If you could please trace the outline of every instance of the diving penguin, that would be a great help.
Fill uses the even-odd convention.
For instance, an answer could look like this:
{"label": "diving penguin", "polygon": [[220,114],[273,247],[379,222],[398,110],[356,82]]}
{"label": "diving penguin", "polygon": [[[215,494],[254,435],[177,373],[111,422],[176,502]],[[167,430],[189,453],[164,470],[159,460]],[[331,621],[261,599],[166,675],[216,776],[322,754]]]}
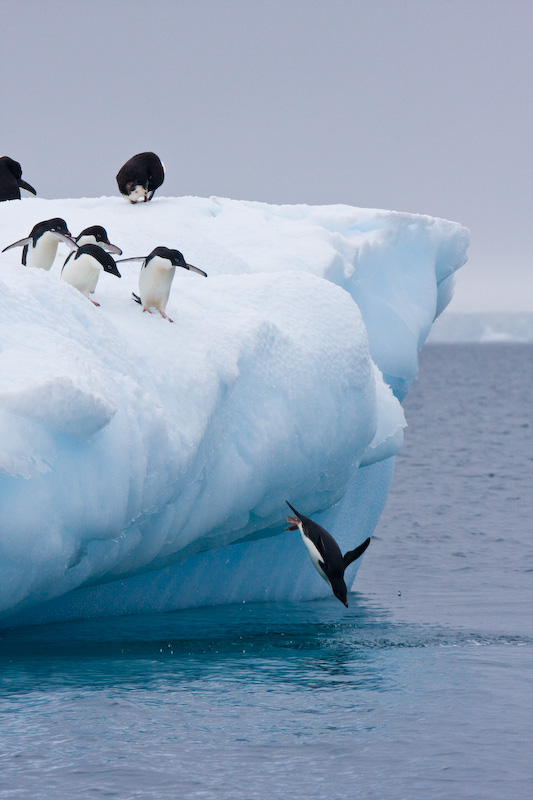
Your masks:
{"label": "diving penguin", "polygon": [[22,169],[20,164],[6,155],[0,158],[0,201],[6,201],[10,200],[21,199],[20,189],[24,189],[36,196],[36,191],[32,186],[22,179]]}
{"label": "diving penguin", "polygon": [[158,156],[152,152],[143,152],[134,156],[123,165],[116,176],[118,187],[122,195],[134,203],[141,199],[146,202],[151,200],[156,189],[161,186],[164,180],[164,167]]}
{"label": "diving penguin", "polygon": [[65,242],[71,249],[77,247],[63,218],[53,218],[38,223],[33,227],[28,237],[17,241],[4,248],[2,252],[18,246],[23,246],[22,263],[27,266],[50,270],[55,258],[59,241]]}
{"label": "diving penguin", "polygon": [[135,301],[142,305],[143,311],[150,311],[150,307],[158,310],[162,317],[172,322],[165,312],[176,267],[181,267],[192,271],[207,278],[206,273],[200,269],[186,263],[182,253],[175,249],[160,246],[156,247],[147,257],[135,257],[122,259],[117,263],[123,263],[129,261],[143,261],[139,277],[139,296],[132,292]]}
{"label": "diving penguin", "polygon": [[113,257],[101,247],[91,242],[78,248],[75,254],[71,254],[63,266],[61,276],[63,280],[76,288],[96,306],[101,305],[89,297],[90,293],[94,291],[101,272],[107,272],[116,276],[121,277]]}
{"label": "diving penguin", "polygon": [[335,539],[322,527],[297,511],[286,501],[288,506],[294,512],[295,517],[287,516],[288,525],[287,530],[294,530],[299,529],[313,564],[322,578],[329,583],[335,596],[348,608],[347,589],[344,579],[344,573],[347,567],[364,553],[370,543],[369,537],[363,543],[353,550],[349,551],[343,556]]}

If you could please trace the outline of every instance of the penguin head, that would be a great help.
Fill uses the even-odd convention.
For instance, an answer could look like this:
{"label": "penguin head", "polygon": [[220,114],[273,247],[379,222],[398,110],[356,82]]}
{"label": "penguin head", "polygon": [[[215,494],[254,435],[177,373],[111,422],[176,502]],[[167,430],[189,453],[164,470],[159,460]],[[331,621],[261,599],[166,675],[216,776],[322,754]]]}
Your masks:
{"label": "penguin head", "polygon": [[76,239],[76,241],[78,244],[83,237],[91,237],[94,239],[94,243],[109,243],[109,241],[106,230],[102,226],[98,225],[94,225],[89,227],[82,230]]}
{"label": "penguin head", "polygon": [[98,245],[94,244],[86,244],[79,247],[76,253],[75,260],[83,256],[89,256],[96,261],[103,271],[110,273],[120,278],[121,276],[114,260],[111,255]]}
{"label": "penguin head", "polygon": [[337,576],[329,578],[332,590],[336,598],[348,609],[347,594],[347,588],[343,576]]}
{"label": "penguin head", "polygon": [[207,278],[207,274],[202,270],[187,263],[182,253],[176,249],[159,246],[152,251],[146,259],[145,266],[151,258],[156,257],[156,256],[169,262],[167,267],[170,268],[180,267],[197,273]]}
{"label": "penguin head", "polygon": [[47,221],[48,223],[50,232],[61,233],[66,235],[72,238],[72,235],[69,230],[67,224],[64,219],[60,218],[53,218]]}
{"label": "penguin head", "polygon": [[58,234],[60,238],[63,236],[67,236],[72,239],[72,235],[69,230],[67,224],[63,218],[54,218],[37,223],[30,233],[30,237],[37,239],[46,232]]}

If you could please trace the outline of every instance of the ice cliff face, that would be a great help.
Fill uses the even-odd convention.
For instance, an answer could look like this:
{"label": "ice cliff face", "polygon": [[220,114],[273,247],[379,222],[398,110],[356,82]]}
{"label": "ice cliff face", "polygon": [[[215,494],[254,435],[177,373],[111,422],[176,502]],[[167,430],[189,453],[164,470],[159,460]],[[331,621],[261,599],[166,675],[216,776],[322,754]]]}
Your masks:
{"label": "ice cliff face", "polygon": [[138,264],[123,264],[121,281],[104,273],[97,287],[98,308],[60,279],[62,251],[50,273],[22,267],[17,249],[0,256],[0,607],[6,624],[93,615],[160,610],[207,603],[314,597],[328,591],[310,565],[298,534],[284,533],[285,499],[329,528],[346,550],[370,536],[387,496],[394,454],[401,448],[404,420],[400,402],[417,371],[417,356],[435,317],[450,299],[453,273],[466,259],[468,232],[457,224],[428,217],[347,207],[276,206],[211,198],[160,198],[138,208],[114,198],[73,200],[30,200],[2,205],[0,248],[26,235],[37,221],[61,215],[75,235],[86,226],[101,223],[127,256],[146,255],[157,245],[173,246],[209,275],[207,280],[181,269],[176,273],[167,310],[176,323],[143,313],[130,297],[137,290]]}

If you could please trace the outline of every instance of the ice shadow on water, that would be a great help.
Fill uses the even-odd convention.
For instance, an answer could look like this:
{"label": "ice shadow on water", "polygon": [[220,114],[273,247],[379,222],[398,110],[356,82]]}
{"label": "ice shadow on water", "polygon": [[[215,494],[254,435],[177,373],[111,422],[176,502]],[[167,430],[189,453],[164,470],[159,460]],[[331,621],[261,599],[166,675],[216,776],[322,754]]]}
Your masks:
{"label": "ice shadow on water", "polygon": [[208,690],[207,680],[229,685],[241,682],[249,688],[255,684],[290,685],[293,690],[356,688],[389,691],[394,680],[386,664],[399,649],[493,644],[489,636],[431,626],[392,623],[385,610],[371,605],[366,598],[352,593],[348,611],[333,599],[304,603],[279,603],[251,604],[184,610],[165,614],[76,621],[1,631],[0,643],[0,674],[5,692],[47,691],[53,688],[72,689],[118,687],[129,689],[169,686],[187,687],[188,691]]}

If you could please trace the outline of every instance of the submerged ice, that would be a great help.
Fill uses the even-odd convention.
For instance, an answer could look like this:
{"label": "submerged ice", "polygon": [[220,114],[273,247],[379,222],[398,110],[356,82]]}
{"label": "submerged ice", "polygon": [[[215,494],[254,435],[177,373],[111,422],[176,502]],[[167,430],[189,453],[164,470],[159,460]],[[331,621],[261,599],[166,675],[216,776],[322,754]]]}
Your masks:
{"label": "submerged ice", "polygon": [[213,198],[160,198],[138,208],[113,198],[73,200],[29,200],[3,205],[0,247],[23,236],[38,220],[62,215],[74,233],[91,224],[102,224],[127,257],[145,254],[158,245],[174,247],[210,277],[206,280],[178,268],[167,309],[175,323],[144,313],[130,298],[137,289],[138,264],[123,264],[121,281],[104,274],[96,287],[99,309],[59,278],[64,249],[50,272],[22,267],[17,250],[3,254],[0,265],[0,607],[5,623],[166,609],[193,605],[265,599],[294,599],[320,596],[329,590],[313,572],[298,535],[285,531],[286,499],[333,532],[344,552],[371,535],[387,496],[394,455],[401,447],[405,422],[400,402],[417,372],[417,355],[436,317],[451,298],[453,274],[466,260],[468,232],[458,224],[423,216],[339,206],[278,206]]}

